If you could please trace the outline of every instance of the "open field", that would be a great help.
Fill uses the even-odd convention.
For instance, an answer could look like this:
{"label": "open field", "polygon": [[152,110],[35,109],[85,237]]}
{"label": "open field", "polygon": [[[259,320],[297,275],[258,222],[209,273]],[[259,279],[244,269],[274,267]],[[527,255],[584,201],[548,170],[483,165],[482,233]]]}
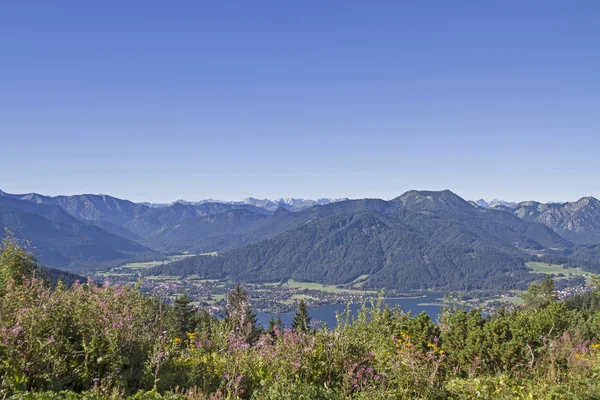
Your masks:
{"label": "open field", "polygon": [[519,295],[516,295],[518,296],[502,298],[501,300],[517,305],[523,305],[524,303],[524,302],[523,298]]}
{"label": "open field", "polygon": [[125,264],[119,267],[119,268],[126,269],[147,269],[155,266],[162,265],[171,261],[152,261],[150,262],[137,262],[133,263]]}
{"label": "open field", "polygon": [[194,281],[200,283],[216,282],[220,280],[218,279],[206,279],[202,278],[198,275],[194,274],[195,275],[190,275],[185,278],[184,280]]}
{"label": "open field", "polygon": [[522,298],[522,294],[526,292],[525,290],[512,290],[510,291],[514,294],[512,296],[508,297],[503,297],[498,300],[503,301],[518,305],[520,305],[524,304],[524,302]]}
{"label": "open field", "polygon": [[134,277],[136,276],[135,273],[131,272],[112,272],[108,271],[110,272],[96,272],[96,274],[95,275],[103,277],[124,277],[122,276]]}
{"label": "open field", "polygon": [[[128,269],[147,269],[156,266],[165,264],[183,259],[194,256],[196,254],[184,254],[180,255],[172,256],[165,260],[160,260],[145,262],[137,262],[125,264],[120,266],[119,268]],[[203,255],[214,255],[212,253],[200,254]]]}
{"label": "open field", "polygon": [[225,299],[226,295],[224,294],[212,294],[210,299],[209,299],[205,296],[201,297],[198,301],[191,303],[194,305],[200,304],[201,302],[205,302],[209,304],[213,304]]}
{"label": "open field", "polygon": [[540,262],[529,262],[525,264],[528,268],[532,269],[532,272],[537,273],[553,274],[566,273],[568,270],[564,268],[564,264],[551,264]]}
{"label": "open field", "polygon": [[351,286],[356,288],[360,288],[368,281],[369,277],[369,275],[362,275],[357,278],[351,283]]}
{"label": "open field", "polygon": [[540,262],[529,262],[525,265],[531,269],[531,273],[535,273],[552,274],[556,275],[560,274],[564,274],[566,276],[557,277],[553,278],[556,280],[560,280],[567,279],[571,276],[575,276],[577,275],[584,276],[588,283],[591,279],[591,273],[584,271],[579,268],[564,268],[564,264],[551,264]]}
{"label": "open field", "polygon": [[369,293],[376,293],[373,291],[367,291],[347,289],[339,288],[334,285],[325,285],[317,283],[311,282],[298,282],[293,280],[289,280],[285,285],[292,288],[297,288],[323,291],[333,293],[350,293],[354,292],[362,294],[366,292]]}
{"label": "open field", "polygon": [[[171,256],[164,260],[157,260],[145,262],[136,262],[124,264],[106,271],[96,273],[96,275],[103,277],[110,277],[112,276],[117,277],[130,276],[134,277],[139,276],[140,272],[139,271],[166,264],[198,255],[211,256],[216,256],[217,252],[209,252],[211,253],[195,254],[183,254]],[[162,280],[175,280],[179,281],[181,277],[168,276],[170,277],[158,276],[149,276],[145,279]],[[189,280],[200,280],[203,282],[208,282],[213,280],[201,280],[199,276],[195,275],[188,277]]]}
{"label": "open field", "polygon": [[146,279],[151,280],[170,281],[179,282],[181,281],[181,277],[180,276],[162,275],[158,275],[156,276],[150,276],[146,277]]}

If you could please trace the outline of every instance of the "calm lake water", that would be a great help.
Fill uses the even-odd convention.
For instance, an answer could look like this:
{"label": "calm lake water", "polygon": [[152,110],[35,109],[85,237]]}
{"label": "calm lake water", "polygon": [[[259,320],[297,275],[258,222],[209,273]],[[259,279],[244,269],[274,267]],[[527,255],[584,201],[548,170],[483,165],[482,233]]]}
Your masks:
{"label": "calm lake water", "polygon": [[[428,292],[423,297],[415,298],[403,298],[385,299],[383,304],[388,304],[391,308],[395,306],[400,306],[402,310],[406,312],[410,311],[414,314],[418,314],[424,311],[435,321],[441,309],[440,305],[444,294]],[[317,308],[309,309],[309,313],[313,321],[318,321],[325,324],[328,328],[334,328],[337,324],[336,317],[336,313],[342,313],[346,308],[347,304],[324,304]],[[264,327],[268,326],[269,319],[272,315],[276,318],[278,314],[266,313],[257,313],[258,322],[263,324]],[[292,312],[282,313],[281,317],[285,327],[290,327],[296,311]],[[351,318],[357,316],[357,311],[361,306],[361,304],[351,304]],[[431,305],[436,302],[439,305]]]}

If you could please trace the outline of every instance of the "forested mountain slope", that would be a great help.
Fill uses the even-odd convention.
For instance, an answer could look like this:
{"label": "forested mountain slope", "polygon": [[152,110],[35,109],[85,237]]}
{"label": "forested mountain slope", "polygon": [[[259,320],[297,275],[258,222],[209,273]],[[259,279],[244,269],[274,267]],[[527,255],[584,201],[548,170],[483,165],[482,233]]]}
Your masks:
{"label": "forested mountain slope", "polygon": [[51,197],[33,193],[19,195],[0,192],[0,197],[5,197],[28,201],[32,203],[48,205],[58,205],[69,214],[81,220],[90,221],[115,234],[131,239],[139,239],[148,237],[185,220],[219,213],[236,209],[244,209],[267,215],[269,211],[250,205],[244,205],[216,203],[206,203],[195,205],[175,203],[166,207],[155,208],[106,195],[95,195],[89,194]]}
{"label": "forested mountain slope", "polygon": [[73,271],[89,270],[108,264],[114,264],[122,260],[137,258],[160,257],[160,255],[140,244],[112,234],[92,224],[81,221],[69,215],[59,206],[41,204],[0,196],[0,229],[4,232],[5,228],[13,232],[16,238],[28,240],[35,248],[35,253],[41,264],[51,267],[63,268]]}
{"label": "forested mountain slope", "polygon": [[392,201],[370,200],[340,202],[299,212],[265,218],[262,224],[271,219],[290,224],[292,215],[297,226],[270,238],[226,253],[218,257],[195,257],[150,270],[149,274],[189,275],[196,274],[206,277],[224,277],[252,281],[276,281],[289,279],[313,281],[325,283],[349,283],[363,275],[369,275],[366,286],[405,289],[436,287],[467,289],[494,287],[523,287],[531,278],[523,262],[535,252],[541,251],[548,246],[570,248],[571,244],[541,224],[525,222],[508,213],[475,208],[450,191],[440,192],[410,192]]}

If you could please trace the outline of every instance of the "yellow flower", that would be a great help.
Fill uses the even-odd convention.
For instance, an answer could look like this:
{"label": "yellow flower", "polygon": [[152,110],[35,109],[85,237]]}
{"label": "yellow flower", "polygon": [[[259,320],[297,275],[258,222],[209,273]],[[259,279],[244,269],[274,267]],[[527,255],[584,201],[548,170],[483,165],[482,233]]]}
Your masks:
{"label": "yellow flower", "polygon": [[600,347],[600,343],[596,343],[598,344],[593,344],[591,347],[594,349],[599,349]]}
{"label": "yellow flower", "polygon": [[196,334],[192,332],[187,332],[186,334],[190,340],[192,340],[196,338]]}
{"label": "yellow flower", "polygon": [[178,343],[182,340],[179,338],[174,338],[174,340],[172,340],[176,343]]}

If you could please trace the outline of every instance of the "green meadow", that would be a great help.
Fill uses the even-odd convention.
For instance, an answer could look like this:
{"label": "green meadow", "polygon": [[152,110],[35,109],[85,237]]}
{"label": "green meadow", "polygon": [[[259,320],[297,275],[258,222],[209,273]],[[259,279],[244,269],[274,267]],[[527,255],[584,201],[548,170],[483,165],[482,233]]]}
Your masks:
{"label": "green meadow", "polygon": [[560,280],[567,279],[571,276],[575,276],[577,275],[584,276],[588,283],[591,279],[591,274],[582,270],[579,268],[565,268],[563,264],[552,264],[540,262],[529,262],[525,264],[529,268],[531,273],[540,273],[544,274],[553,275],[563,274],[564,276],[553,277],[556,280]]}

